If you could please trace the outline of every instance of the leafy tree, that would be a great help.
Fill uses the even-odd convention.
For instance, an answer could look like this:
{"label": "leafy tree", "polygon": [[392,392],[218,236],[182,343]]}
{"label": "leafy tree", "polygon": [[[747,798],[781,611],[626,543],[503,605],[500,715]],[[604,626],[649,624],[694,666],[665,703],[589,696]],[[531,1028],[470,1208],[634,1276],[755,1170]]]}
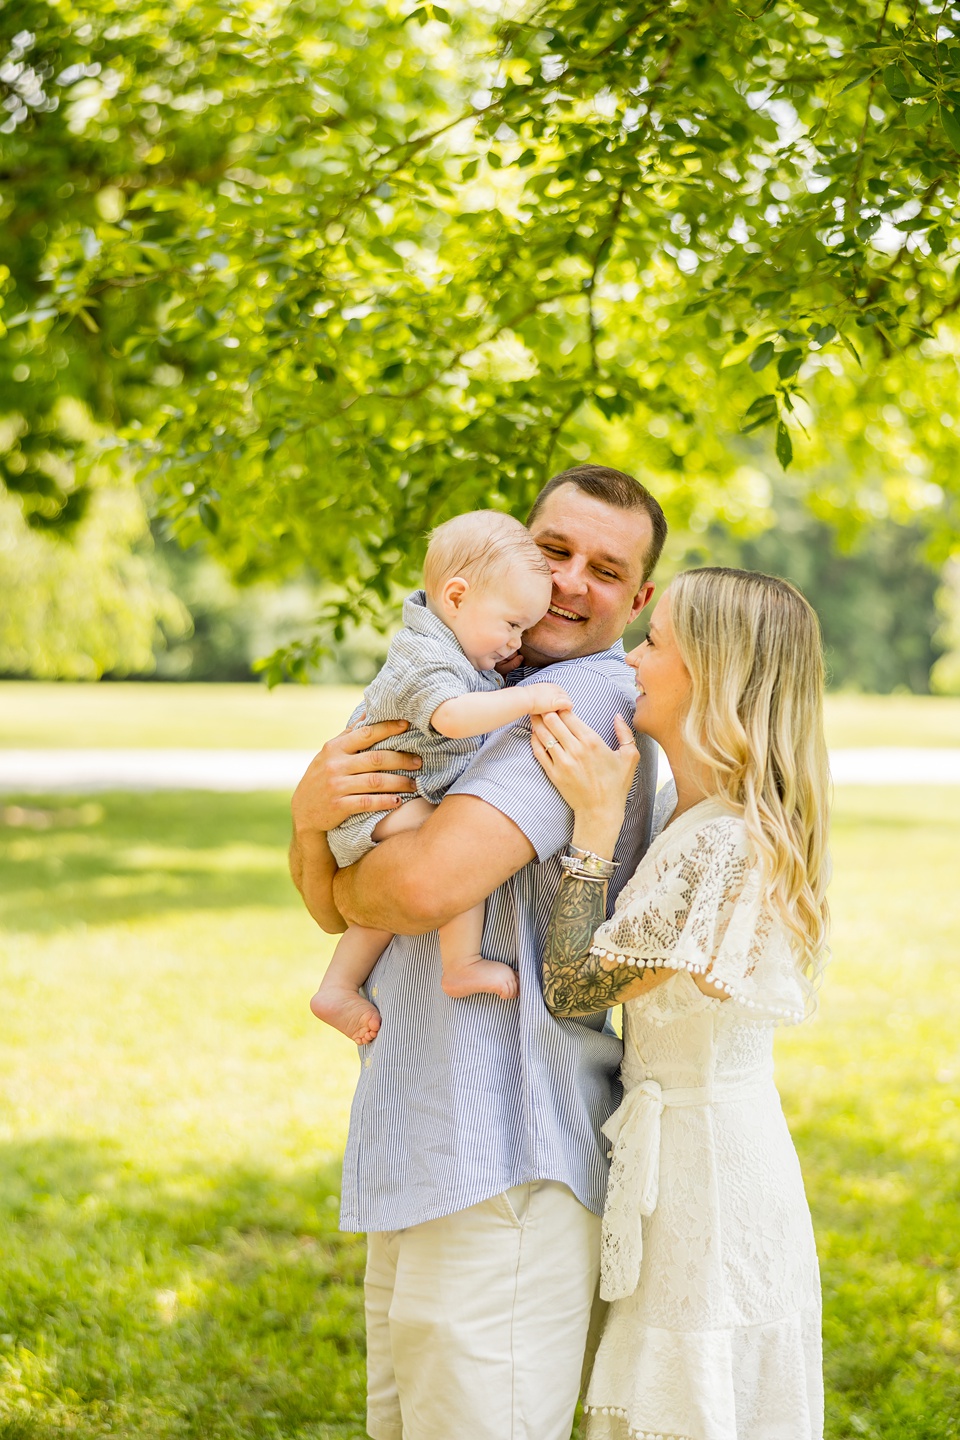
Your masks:
{"label": "leafy tree", "polygon": [[183,635],[190,627],[190,617],[179,598],[164,583],[152,561],[147,521],[140,498],[129,487],[113,488],[100,485],[93,492],[84,523],[70,544],[27,528],[18,504],[7,494],[0,493],[0,675],[48,679],[95,680],[108,673],[119,676],[149,674],[156,668],[155,651]]}
{"label": "leafy tree", "polygon": [[252,0],[19,0],[0,9],[0,77],[8,119],[0,126],[7,334],[0,373],[19,431],[3,462],[34,526],[68,523],[81,512],[90,457],[60,434],[60,398],[69,393],[151,461],[159,513],[187,544],[204,534],[239,579],[288,575],[307,565],[343,591],[327,618],[378,614],[416,570],[424,529],[453,510],[487,504],[520,510],[550,470],[594,452],[649,476],[681,527],[738,517],[750,506],[750,469],[797,463],[818,516],[849,531],[879,513],[922,521],[940,558],[955,546],[960,488],[956,433],[960,5],[896,0],[757,0],[754,14],[734,4],[546,1],[499,25],[474,5],[449,10],[411,0],[301,0],[269,8]]}

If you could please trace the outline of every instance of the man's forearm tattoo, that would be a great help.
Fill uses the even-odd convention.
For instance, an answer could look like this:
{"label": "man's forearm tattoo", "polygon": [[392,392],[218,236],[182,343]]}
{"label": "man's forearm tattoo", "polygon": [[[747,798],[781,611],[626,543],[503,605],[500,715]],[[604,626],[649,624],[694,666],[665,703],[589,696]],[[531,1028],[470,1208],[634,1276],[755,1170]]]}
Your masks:
{"label": "man's forearm tattoo", "polygon": [[546,939],[543,969],[544,997],[549,1009],[558,1016],[572,1016],[594,1014],[618,1003],[620,992],[643,975],[647,968],[642,962],[636,966],[619,965],[612,969],[604,968],[600,958],[589,953],[595,932],[605,919],[606,885],[564,875],[554,903]]}

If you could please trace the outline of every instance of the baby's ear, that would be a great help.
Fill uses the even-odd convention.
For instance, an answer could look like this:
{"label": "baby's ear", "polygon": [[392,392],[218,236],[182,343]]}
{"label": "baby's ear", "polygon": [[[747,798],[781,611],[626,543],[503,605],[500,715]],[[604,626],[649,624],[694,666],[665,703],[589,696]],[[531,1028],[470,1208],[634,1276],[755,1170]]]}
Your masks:
{"label": "baby's ear", "polygon": [[442,587],[440,595],[441,607],[451,609],[455,612],[459,609],[465,596],[469,590],[469,583],[461,576],[454,576],[447,580]]}

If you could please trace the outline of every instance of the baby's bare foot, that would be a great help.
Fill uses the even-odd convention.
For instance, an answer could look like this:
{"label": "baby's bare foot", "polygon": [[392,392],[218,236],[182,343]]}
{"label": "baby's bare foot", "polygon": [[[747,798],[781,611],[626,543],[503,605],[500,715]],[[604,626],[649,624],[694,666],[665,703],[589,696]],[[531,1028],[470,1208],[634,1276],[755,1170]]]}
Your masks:
{"label": "baby's bare foot", "polygon": [[310,1009],[315,1016],[339,1030],[357,1045],[366,1045],[374,1039],[381,1025],[381,1016],[376,1007],[358,992],[349,988],[323,984],[310,1001]]}
{"label": "baby's bare foot", "polygon": [[478,955],[467,957],[451,963],[443,963],[442,988],[447,995],[461,997],[484,993],[497,995],[505,999],[514,999],[519,995],[518,975],[508,964],[489,961]]}

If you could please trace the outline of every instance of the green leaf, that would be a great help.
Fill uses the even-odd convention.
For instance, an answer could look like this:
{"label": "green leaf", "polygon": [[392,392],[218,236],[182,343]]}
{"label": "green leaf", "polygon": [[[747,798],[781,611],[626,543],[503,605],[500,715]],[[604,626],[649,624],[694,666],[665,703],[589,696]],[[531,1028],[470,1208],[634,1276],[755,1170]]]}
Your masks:
{"label": "green leaf", "polygon": [[960,153],[960,116],[955,109],[941,107],[940,112],[941,125],[954,150]]}
{"label": "green leaf", "polygon": [[937,110],[937,100],[931,100],[926,103],[917,104],[907,107],[904,112],[904,121],[908,128],[912,130],[920,128],[932,120]]}
{"label": "green leaf", "polygon": [[733,339],[735,343],[723,358],[721,362],[721,370],[740,363],[747,358],[755,347],[755,339],[744,335],[739,331],[734,333]]}
{"label": "green leaf", "polygon": [[220,516],[218,510],[212,502],[203,498],[199,503],[198,510],[200,520],[203,525],[212,535],[218,531],[220,524]]}
{"label": "green leaf", "polygon": [[776,457],[785,471],[793,460],[793,449],[790,434],[785,424],[782,421],[778,423],[776,437]]}
{"label": "green leaf", "polygon": [[840,95],[846,94],[860,86],[872,77],[877,72],[874,70],[868,70],[861,75],[850,81],[841,89]]}
{"label": "green leaf", "polygon": [[745,418],[758,416],[762,413],[768,418],[777,412],[777,396],[773,393],[767,393],[754,400],[745,413]]}
{"label": "green leaf", "polygon": [[858,365],[862,368],[862,360],[858,351],[852,342],[840,331],[839,336],[840,341],[853,357],[856,361]]}
{"label": "green leaf", "polygon": [[931,229],[927,237],[928,243],[933,253],[939,256],[943,254],[947,248],[947,239],[942,226],[938,225]]}
{"label": "green leaf", "polygon": [[893,99],[900,102],[910,97],[912,88],[899,66],[895,64],[890,64],[883,68],[883,81],[888,92]]}
{"label": "green leaf", "polygon": [[749,358],[750,369],[756,372],[760,371],[773,359],[775,347],[772,341],[766,341],[756,348]]}
{"label": "green leaf", "polygon": [[803,348],[797,347],[788,350],[781,355],[778,361],[778,373],[781,379],[788,379],[797,373],[805,358]]}
{"label": "green leaf", "polygon": [[880,228],[881,222],[881,217],[877,215],[867,217],[856,226],[856,233],[859,239],[866,241]]}
{"label": "green leaf", "polygon": [[816,329],[812,337],[818,345],[824,346],[836,337],[838,333],[836,327],[832,324],[827,324]]}

